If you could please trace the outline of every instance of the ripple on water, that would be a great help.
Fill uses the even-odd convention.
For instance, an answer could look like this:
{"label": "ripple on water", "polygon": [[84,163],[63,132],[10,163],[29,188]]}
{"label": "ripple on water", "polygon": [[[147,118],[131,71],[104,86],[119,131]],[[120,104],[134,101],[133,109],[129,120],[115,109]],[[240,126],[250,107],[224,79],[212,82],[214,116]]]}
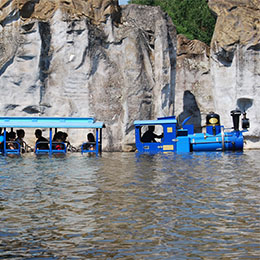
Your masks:
{"label": "ripple on water", "polygon": [[104,153],[102,157],[90,157],[74,154],[59,158],[39,157],[28,155],[17,158],[0,157],[0,259],[170,259],[259,259],[259,167],[260,151],[248,151],[243,153],[203,153],[152,155],[139,155],[132,153]]}

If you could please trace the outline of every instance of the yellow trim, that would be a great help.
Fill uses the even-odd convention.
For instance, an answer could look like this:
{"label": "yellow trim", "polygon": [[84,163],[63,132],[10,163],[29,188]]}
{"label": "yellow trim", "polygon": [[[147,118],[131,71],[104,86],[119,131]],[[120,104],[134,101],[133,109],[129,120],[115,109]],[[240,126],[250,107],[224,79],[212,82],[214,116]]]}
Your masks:
{"label": "yellow trim", "polygon": [[163,150],[174,150],[174,145],[163,145]]}
{"label": "yellow trim", "polygon": [[216,118],[211,118],[209,121],[210,124],[217,124],[218,123],[218,119]]}
{"label": "yellow trim", "polygon": [[167,131],[168,133],[172,133],[173,131],[172,127],[167,127]]}

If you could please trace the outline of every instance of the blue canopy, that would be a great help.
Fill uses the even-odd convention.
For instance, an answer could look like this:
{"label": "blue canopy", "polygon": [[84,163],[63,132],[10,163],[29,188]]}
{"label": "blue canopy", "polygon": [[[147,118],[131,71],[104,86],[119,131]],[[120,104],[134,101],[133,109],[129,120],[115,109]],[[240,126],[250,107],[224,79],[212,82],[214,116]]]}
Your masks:
{"label": "blue canopy", "polygon": [[101,128],[105,127],[104,123],[102,122],[96,122],[94,118],[66,117],[0,117],[0,127],[5,128]]}
{"label": "blue canopy", "polygon": [[171,124],[176,124],[177,122],[176,118],[174,117],[167,117],[163,118],[159,118],[156,120],[138,120],[134,121],[134,125],[137,126],[150,125],[154,125]]}

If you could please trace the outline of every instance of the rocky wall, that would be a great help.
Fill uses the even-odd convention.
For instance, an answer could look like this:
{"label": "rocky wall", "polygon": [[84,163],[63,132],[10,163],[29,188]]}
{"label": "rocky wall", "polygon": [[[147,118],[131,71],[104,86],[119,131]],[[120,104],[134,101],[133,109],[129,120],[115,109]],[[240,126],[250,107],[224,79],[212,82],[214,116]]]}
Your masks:
{"label": "rocky wall", "polygon": [[229,112],[234,109],[239,109],[243,112],[245,111],[250,121],[250,126],[249,131],[246,135],[246,148],[260,148],[260,144],[259,140],[260,134],[260,117],[259,113],[260,107],[260,6],[258,0],[246,0],[242,1],[228,0],[227,1],[211,0],[208,5],[217,15],[217,21],[211,45],[211,68],[212,81],[215,110],[221,115],[222,123],[228,126],[232,126]]}
{"label": "rocky wall", "polygon": [[[170,19],[160,8],[134,5],[119,8],[117,1],[69,1],[63,2],[38,0],[40,1],[8,1],[1,6],[0,57],[0,87],[2,94],[0,100],[0,111],[3,116],[70,116],[88,117],[92,116],[106,124],[106,128],[103,132],[103,143],[104,149],[109,151],[132,150],[134,145],[134,131],[133,122],[137,119],[146,119],[173,114],[176,58],[176,31]],[[86,139],[86,132],[69,130],[69,136],[70,142],[77,146]],[[30,142],[34,142],[33,132],[27,131],[26,140]],[[88,13],[86,5],[90,6],[94,13]]]}

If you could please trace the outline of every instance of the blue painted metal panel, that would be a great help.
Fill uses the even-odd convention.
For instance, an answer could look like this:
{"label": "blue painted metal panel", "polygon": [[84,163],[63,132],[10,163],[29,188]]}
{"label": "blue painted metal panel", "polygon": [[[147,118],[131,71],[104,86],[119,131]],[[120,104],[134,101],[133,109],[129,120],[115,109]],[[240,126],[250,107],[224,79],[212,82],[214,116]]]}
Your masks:
{"label": "blue painted metal panel", "polygon": [[231,132],[223,132],[223,135],[219,134],[218,135],[200,134],[195,134],[191,139],[192,150],[195,151],[226,151],[239,150],[243,150],[243,136],[241,131],[233,131]]}
{"label": "blue painted metal panel", "polygon": [[217,136],[206,134],[199,133],[197,134],[193,134],[195,135],[191,136],[191,140],[192,150],[195,151],[222,151],[222,136],[220,135],[215,135]]}
{"label": "blue painted metal panel", "polygon": [[176,141],[177,148],[176,146],[176,151],[181,153],[182,152],[190,152],[190,138],[187,136],[181,136],[177,138],[177,143]]}
{"label": "blue painted metal panel", "polygon": [[194,134],[194,126],[192,125],[183,125],[183,129],[188,130],[188,134],[190,135]]}

